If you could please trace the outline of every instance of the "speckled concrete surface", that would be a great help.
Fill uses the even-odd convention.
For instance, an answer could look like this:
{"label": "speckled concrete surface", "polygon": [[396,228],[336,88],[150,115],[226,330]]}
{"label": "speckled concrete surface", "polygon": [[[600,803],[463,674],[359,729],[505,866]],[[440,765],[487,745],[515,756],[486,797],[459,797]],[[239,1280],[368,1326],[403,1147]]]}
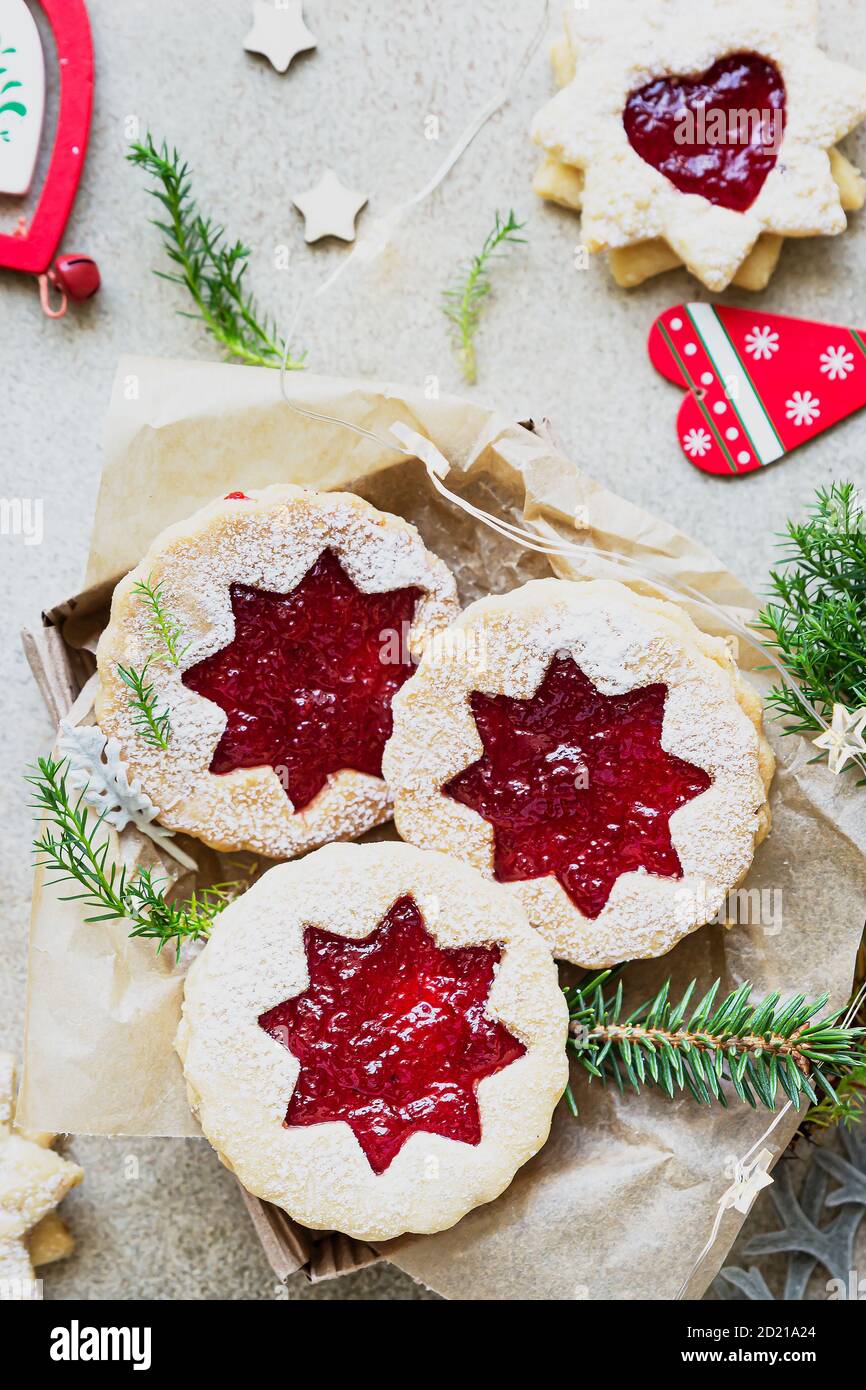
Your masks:
{"label": "speckled concrete surface", "polygon": [[[360,224],[403,200],[429,177],[467,121],[500,86],[542,13],[541,0],[391,0],[386,4],[308,0],[305,14],[320,46],[281,76],[241,49],[252,7],[244,0],[90,0],[98,73],[93,136],[87,170],[64,245],[95,256],[105,279],[100,297],[57,324],[43,319],[32,283],[0,271],[0,460],[4,496],[40,498],[44,507],[44,541],[31,547],[15,536],[1,536],[0,592],[8,634],[3,669],[0,871],[3,885],[0,1045],[18,1047],[23,1023],[25,940],[30,884],[27,821],[20,777],[26,761],[46,746],[51,731],[17,644],[16,630],[80,584],[99,472],[103,416],[119,352],[213,356],[207,337],[174,313],[181,294],[150,273],[161,261],[140,174],[123,163],[124,146],[135,126],[176,143],[194,167],[199,201],[254,248],[253,282],[263,301],[285,322],[299,283],[315,286],[346,252],[336,244],[307,249],[291,195],[313,185],[326,163],[371,198]],[[552,90],[542,49],[511,106],[492,121],[442,188],[405,224],[397,247],[372,269],[321,299],[298,331],[317,370],[421,380],[436,374],[445,390],[461,389],[438,298],[453,265],[481,242],[496,209],[512,206],[529,221],[529,244],[503,264],[479,340],[479,396],[517,415],[547,413],[579,463],[603,481],[717,548],[757,588],[772,558],[772,536],[820,483],[863,473],[866,418],[854,419],[780,467],[732,482],[704,477],[684,463],[672,432],[679,396],[648,367],[643,342],[654,313],[699,288],[679,273],[629,295],[613,288],[602,266],[575,269],[578,223],[566,212],[536,205],[529,186],[537,155],[525,136],[531,113]],[[46,1272],[47,1298],[165,1297],[267,1299],[279,1294],[231,1181],[205,1144],[77,1138],[69,1146],[88,1171],[86,1185],[65,1204],[79,1243],[75,1258]],[[843,239],[789,245],[771,289],[756,302],[767,308],[863,325],[866,222],[862,216]],[[382,1265],[348,1280],[311,1288],[300,1276],[290,1283],[290,1298],[414,1298],[426,1295],[397,1272]],[[854,0],[824,0],[825,39],[832,54],[866,65],[866,9]],[[854,136],[844,146],[853,159],[866,163],[866,136]],[[0,199],[2,226],[9,229],[19,209]],[[439,117],[439,142],[424,136],[429,115]]]}

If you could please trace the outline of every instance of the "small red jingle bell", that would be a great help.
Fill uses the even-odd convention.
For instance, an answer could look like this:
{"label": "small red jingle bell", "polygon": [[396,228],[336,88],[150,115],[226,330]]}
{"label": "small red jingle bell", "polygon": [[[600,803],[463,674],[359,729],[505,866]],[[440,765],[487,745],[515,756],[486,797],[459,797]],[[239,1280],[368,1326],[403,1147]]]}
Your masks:
{"label": "small red jingle bell", "polygon": [[82,301],[89,298],[99,290],[101,282],[99,270],[95,262],[87,256],[75,254],[68,254],[58,257],[53,266],[53,282],[73,301]]}
{"label": "small red jingle bell", "polygon": [[[39,276],[41,304],[44,311],[49,318],[60,318],[66,313],[68,300],[83,301],[93,296],[100,289],[101,279],[97,264],[89,257],[78,254],[65,254],[58,257],[46,274]],[[52,309],[49,300],[49,285],[57,289],[61,297],[58,309]]]}

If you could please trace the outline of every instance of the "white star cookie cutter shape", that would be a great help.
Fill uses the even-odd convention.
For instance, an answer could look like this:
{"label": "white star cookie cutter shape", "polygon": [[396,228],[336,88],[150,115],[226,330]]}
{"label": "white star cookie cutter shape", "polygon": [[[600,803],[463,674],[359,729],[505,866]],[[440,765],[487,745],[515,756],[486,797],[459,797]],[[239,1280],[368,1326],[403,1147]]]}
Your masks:
{"label": "white star cookie cutter shape", "polygon": [[244,42],[244,50],[267,57],[274,69],[281,73],[286,72],[294,58],[300,53],[315,48],[317,41],[304,22],[301,0],[289,0],[285,3],[278,3],[274,0],[255,0],[253,25]]}
{"label": "white star cookie cutter shape", "polygon": [[[664,269],[680,261],[714,293],[726,289],[763,238],[839,234],[847,227],[844,207],[852,205],[840,184],[836,143],[866,116],[866,74],[828,58],[817,46],[818,0],[730,0],[722,7],[713,0],[662,0],[638,7],[630,0],[609,0],[605,5],[569,11],[565,21],[576,68],[572,80],[538,113],[531,133],[557,167],[565,166],[575,188],[569,202],[582,208],[584,242],[589,250],[621,255],[627,248],[662,248],[672,256]],[[719,64],[737,58],[773,74],[777,104],[784,94],[784,123],[780,138],[756,175],[754,201],[739,209],[678,185],[637,150],[651,151],[625,119],[627,106],[657,83],[669,83],[666,95],[680,103],[675,114],[699,115],[694,104],[687,110],[687,94]],[[671,169],[676,157],[675,134],[668,147],[657,160]],[[648,125],[650,145],[657,134],[651,109]]]}
{"label": "white star cookie cutter shape", "polygon": [[50,1263],[71,1253],[75,1241],[55,1210],[69,1189],[81,1182],[84,1173],[80,1168],[52,1151],[53,1134],[13,1128],[15,1081],[14,1061],[10,1054],[0,1053],[0,1301],[27,1299],[34,1297],[34,1267]]}
{"label": "white star cookie cutter shape", "polygon": [[832,724],[829,730],[813,740],[814,746],[827,751],[830,770],[835,774],[841,773],[849,760],[866,757],[866,706],[851,712],[843,705],[838,703],[833,706]]}
{"label": "white star cookie cutter shape", "polygon": [[328,236],[332,236],[348,242],[355,239],[355,221],[359,213],[368,201],[368,195],[347,188],[332,169],[326,169],[317,185],[313,188],[296,196],[292,202],[305,218],[305,240],[309,244]]}

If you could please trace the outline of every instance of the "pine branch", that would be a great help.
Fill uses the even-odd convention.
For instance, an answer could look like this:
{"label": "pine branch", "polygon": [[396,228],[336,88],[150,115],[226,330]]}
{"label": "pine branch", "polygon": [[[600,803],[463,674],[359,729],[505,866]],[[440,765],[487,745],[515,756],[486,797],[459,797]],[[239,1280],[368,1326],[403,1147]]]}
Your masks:
{"label": "pine branch", "polygon": [[509,245],[525,244],[526,239],[517,235],[527,224],[517,222],[514,212],[510,210],[505,220],[496,211],[494,227],[487,237],[481,250],[462,269],[454,284],[443,292],[443,311],[453,326],[453,336],[464,379],[471,384],[477,380],[477,361],[474,341],[480,318],[483,301],[491,294],[492,285],[490,275],[493,263]]}
{"label": "pine branch", "polygon": [[[687,1090],[698,1103],[728,1105],[722,1083],[729,1082],[740,1101],[773,1109],[780,1089],[798,1110],[804,1097],[817,1104],[817,1086],[834,1103],[839,1098],[824,1069],[841,1078],[866,1064],[866,1052],[861,1041],[866,1029],[837,1026],[841,1012],[813,1021],[827,1005],[827,994],[809,1003],[802,994],[781,1005],[778,991],[755,1004],[748,1003],[752,987],[746,982],[717,1004],[718,979],[690,1014],[689,1010],[696,981],[692,982],[676,1005],[671,1002],[669,980],[654,998],[624,1016],[622,980],[611,995],[605,995],[604,987],[615,972],[605,971],[565,991],[570,1020],[569,1051],[592,1077],[604,1083],[612,1079],[620,1090],[655,1086],[670,1097]],[[578,1111],[570,1086],[566,1096],[574,1114]]]}
{"label": "pine branch", "polygon": [[67,882],[79,885],[80,891],[62,895],[61,901],[81,901],[92,911],[86,922],[128,920],[131,925],[130,936],[148,937],[158,941],[158,952],[173,941],[178,960],[183,942],[207,938],[216,915],[230,902],[237,884],[215,885],[179,904],[168,901],[149,869],[140,869],[132,876],[109,860],[110,840],[100,838],[105,815],[92,816],[82,793],[76,798],[70,794],[66,776],[67,762],[41,758],[27,779],[35,793],[32,805],[42,821],[41,835],[33,841],[37,864],[55,874],[47,882],[49,886]]}
{"label": "pine branch", "polygon": [[153,582],[153,575],[149,575],[147,580],[137,581],[133,587],[133,592],[142,598],[148,608],[151,632],[159,648],[163,648],[169,660],[173,665],[178,666],[189,647],[188,643],[181,648],[180,643],[184,635],[182,626],[173,618],[166,605],[162,581]]}
{"label": "pine branch", "polygon": [[[165,209],[166,221],[154,219],[153,224],[162,233],[164,249],[178,271],[154,273],[186,288],[196,307],[196,313],[183,315],[199,319],[228,354],[247,364],[280,368],[287,348],[272,317],[261,314],[254,296],[246,290],[244,280],[251,252],[241,241],[226,242],[226,229],[200,213],[192,196],[190,171],[175,147],[170,151],[165,141],[158,149],[149,133],[144,143],[133,143],[126,158],[153,178],[157,186],[149,191]],[[296,358],[289,355],[286,364],[289,370],[303,369],[306,352]]]}
{"label": "pine branch", "polygon": [[835,702],[854,710],[866,705],[866,517],[863,500],[853,483],[833,483],[829,489],[819,489],[810,515],[804,523],[789,522],[784,540],[783,568],[771,571],[771,590],[774,598],[758,616],[758,624],[767,631],[766,645],[776,650],[794,678],[791,684],[776,685],[768,695],[768,704],[780,718],[788,719],[784,733],[820,733],[823,727],[804,701],[808,701],[828,721]]}
{"label": "pine branch", "polygon": [[118,663],[116,672],[132,693],[129,703],[133,713],[133,723],[141,738],[152,746],[167,749],[171,735],[170,715],[168,709],[158,710],[158,699],[152,682],[148,681],[147,675],[152,658],[148,658],[140,672],[133,667],[126,667]]}

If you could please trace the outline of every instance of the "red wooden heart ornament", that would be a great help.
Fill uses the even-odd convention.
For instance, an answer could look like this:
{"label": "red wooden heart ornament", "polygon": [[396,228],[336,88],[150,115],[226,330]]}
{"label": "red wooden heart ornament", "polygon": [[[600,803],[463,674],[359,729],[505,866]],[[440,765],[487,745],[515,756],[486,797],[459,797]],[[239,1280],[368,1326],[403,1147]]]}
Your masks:
{"label": "red wooden heart ornament", "polygon": [[775,461],[866,406],[866,331],[786,316],[703,303],[678,304],[658,317],[649,332],[648,355],[659,372],[687,393],[678,413],[677,428],[680,445],[691,464],[705,472],[726,476],[750,472]]}
{"label": "red wooden heart ornament", "polygon": [[0,266],[38,275],[47,272],[61,239],[75,196],[83,168],[89,136],[93,94],[94,70],[91,32],[84,0],[39,0],[50,24],[56,47],[60,77],[60,93],[56,135],[44,187],[29,228],[20,234],[0,234]]}
{"label": "red wooden heart ornament", "polygon": [[719,206],[741,212],[752,206],[777,159],[786,116],[786,94],[783,78],[774,63],[751,52],[728,55],[698,76],[657,78],[630,95],[622,116],[628,140],[640,157],[659,171],[683,193],[700,195]]}

